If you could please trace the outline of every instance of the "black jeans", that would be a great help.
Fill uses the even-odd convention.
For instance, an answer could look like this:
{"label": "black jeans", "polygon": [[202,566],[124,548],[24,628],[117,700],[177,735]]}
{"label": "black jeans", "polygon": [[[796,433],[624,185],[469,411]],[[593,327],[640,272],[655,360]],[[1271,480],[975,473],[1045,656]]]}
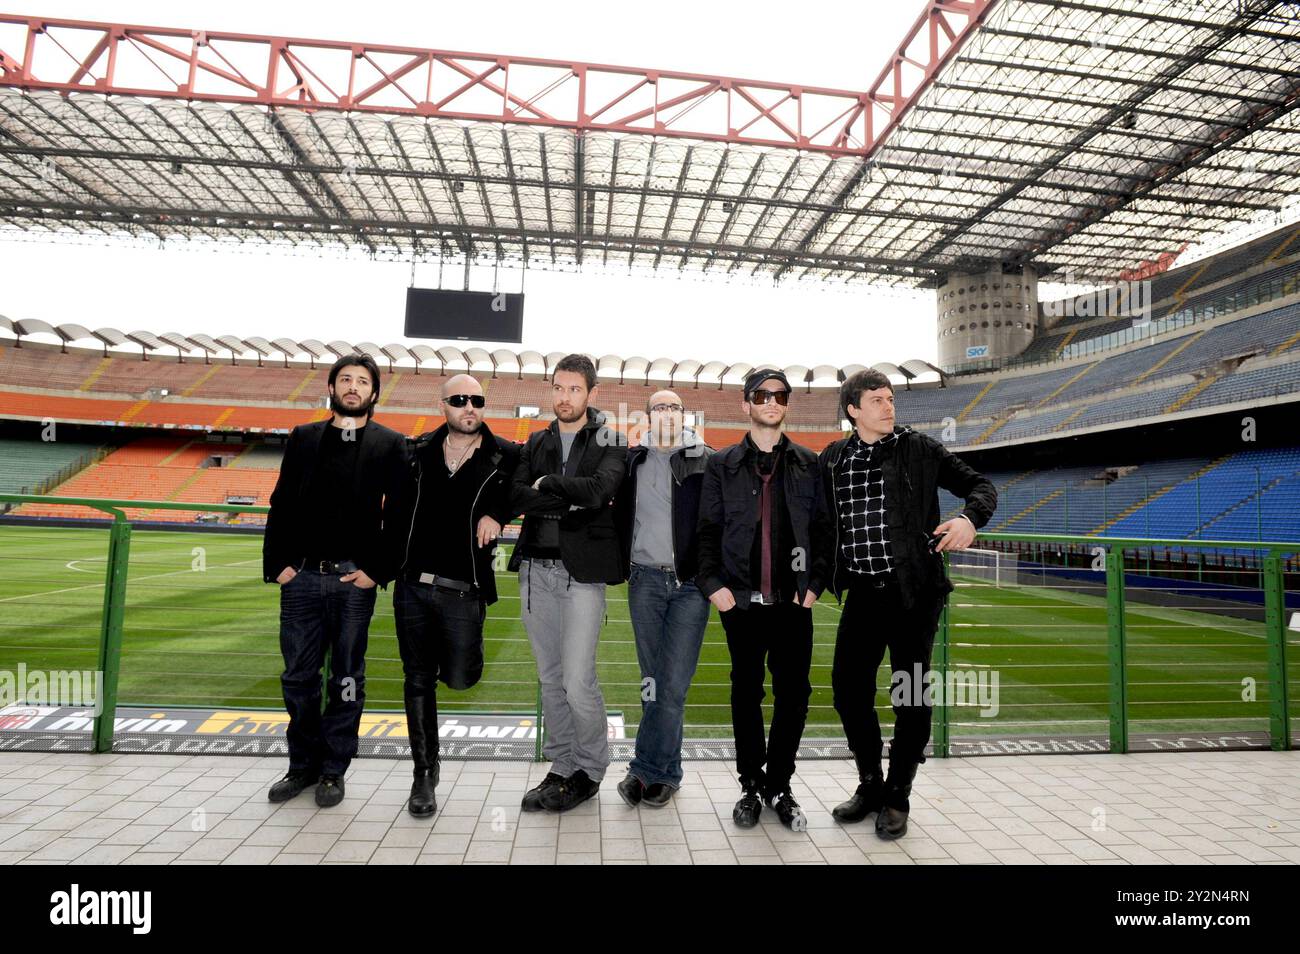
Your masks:
{"label": "black jeans", "polygon": [[[280,644],[285,666],[281,679],[284,702],[290,718],[287,737],[291,770],[343,775],[357,752],[359,726],[365,699],[365,658],[369,625],[375,605],[376,587],[363,589],[352,583],[340,583],[340,573],[324,574],[306,567],[280,589]],[[331,651],[328,698],[322,713],[322,672],[326,645]]]}
{"label": "black jeans", "polygon": [[856,580],[849,586],[837,633],[832,672],[833,704],[841,719],[849,747],[860,760],[875,764],[882,752],[882,733],[879,719],[874,707],[877,671],[888,647],[891,671],[891,698],[900,678],[906,678],[893,706],[895,720],[890,759],[901,764],[923,763],[931,732],[932,708],[924,693],[917,694],[917,666],[922,676],[929,671],[936,628],[943,601],[933,597],[918,597],[913,610],[904,609],[896,582],[880,589]]}
{"label": "black jeans", "polygon": [[433,693],[439,679],[452,689],[465,690],[475,685],[481,677],[484,666],[483,625],[487,606],[477,597],[423,583],[412,583],[399,580],[395,585],[393,601],[399,652],[403,663],[406,688]]}
{"label": "black jeans", "polygon": [[[744,609],[738,606],[720,615],[731,657],[731,707],[739,776],[742,785],[756,784],[766,793],[777,793],[788,786],[794,772],[796,755],[805,725],[811,693],[810,672],[813,635],[812,611],[791,601],[769,606],[753,604]],[[765,697],[764,685],[767,668],[772,676],[773,710],[769,737],[765,730],[762,704]]]}

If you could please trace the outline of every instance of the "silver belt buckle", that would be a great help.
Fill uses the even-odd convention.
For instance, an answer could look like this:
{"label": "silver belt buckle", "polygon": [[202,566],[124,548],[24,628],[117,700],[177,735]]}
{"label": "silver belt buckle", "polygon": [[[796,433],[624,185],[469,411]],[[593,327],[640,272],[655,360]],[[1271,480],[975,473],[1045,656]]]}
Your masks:
{"label": "silver belt buckle", "polygon": [[436,579],[436,575],[431,573],[423,572],[418,577],[419,582],[423,584],[433,584]]}

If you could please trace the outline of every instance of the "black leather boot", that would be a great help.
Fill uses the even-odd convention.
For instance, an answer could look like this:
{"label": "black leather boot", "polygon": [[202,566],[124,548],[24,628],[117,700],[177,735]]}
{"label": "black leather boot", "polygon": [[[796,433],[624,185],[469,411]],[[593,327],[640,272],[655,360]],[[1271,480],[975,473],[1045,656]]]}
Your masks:
{"label": "black leather boot", "polygon": [[855,792],[848,800],[833,809],[832,814],[835,820],[842,823],[856,823],[865,819],[869,814],[881,812],[883,804],[884,774],[879,756],[872,760],[868,757],[855,755],[860,782]]}
{"label": "black leather boot", "polygon": [[414,766],[414,779],[408,804],[408,812],[414,817],[427,817],[433,815],[437,808],[435,789],[438,783],[440,765],[436,698],[435,689],[422,690],[409,687],[405,694],[405,703],[409,738]]}
{"label": "black leather boot", "polygon": [[888,774],[883,787],[883,807],[876,819],[876,831],[879,836],[892,839],[901,837],[906,834],[908,814],[910,810],[909,798],[912,785],[918,766],[915,762],[898,763],[891,760]]}

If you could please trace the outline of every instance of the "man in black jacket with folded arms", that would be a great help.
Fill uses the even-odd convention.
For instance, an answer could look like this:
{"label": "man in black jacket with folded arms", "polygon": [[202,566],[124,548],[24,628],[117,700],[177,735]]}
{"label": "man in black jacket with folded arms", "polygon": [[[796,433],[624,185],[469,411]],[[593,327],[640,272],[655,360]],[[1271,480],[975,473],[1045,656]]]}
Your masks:
{"label": "man in black jacket with folded arms", "polygon": [[625,476],[626,438],[604,426],[604,414],[587,404],[596,387],[595,366],[587,356],[576,354],[560,359],[553,371],[552,398],[556,419],[544,430],[532,433],[524,446],[513,479],[511,515],[524,514],[524,523],[508,569],[519,571],[522,618],[536,660],[541,687],[546,740],[543,753],[553,764],[544,780],[523,797],[523,811],[567,811],[596,794],[609,763],[608,719],[596,672],[598,637],[606,605],[606,585],[625,579],[612,502]]}
{"label": "man in black jacket with folded arms", "polygon": [[[377,586],[386,586],[393,576],[392,562],[383,545],[381,527],[403,477],[403,436],[371,420],[380,389],[379,370],[369,355],[355,354],[339,358],[328,375],[331,418],[295,427],[289,436],[277,484],[271,496],[263,547],[264,581],[280,583],[280,644],[285,666],[280,682],[290,721],[286,736],[290,760],[289,771],[269,792],[270,801],[285,801],[315,783],[318,806],[336,805],[344,796],[344,775],[357,750],[359,724],[364,704],[364,660]],[[327,645],[331,653],[327,705],[321,713],[322,669]]]}
{"label": "man in black jacket with folded arms", "polygon": [[[790,787],[811,696],[812,608],[826,583],[829,528],[821,498],[817,456],[780,432],[792,390],[783,371],[766,368],[754,371],[745,379],[742,411],[750,418],[750,431],[742,441],[711,456],[705,469],[698,526],[698,586],[719,611],[731,657],[731,708],[742,796],[732,812],[739,827],[754,827],[766,801],[786,827],[801,831],[808,825]],[[762,706],[766,668],[771,670],[774,701],[770,737],[766,739]]]}
{"label": "man in black jacket with folded arms", "polygon": [[492,434],[483,415],[485,400],[481,384],[470,374],[458,374],[447,379],[440,390],[445,423],[434,431],[408,442],[410,471],[385,529],[397,574],[393,602],[397,639],[404,672],[404,699],[414,775],[407,811],[415,817],[430,817],[437,809],[435,790],[439,779],[440,761],[436,690],[439,679],[451,689],[465,690],[478,683],[484,668],[483,627],[488,606],[497,600],[492,554],[503,525],[508,522],[511,483],[520,445]]}
{"label": "man in black jacket with folded arms", "polygon": [[[876,832],[885,838],[905,835],[911,786],[930,737],[932,705],[916,673],[928,674],[937,625],[947,594],[953,590],[944,570],[942,552],[966,549],[997,508],[996,487],[931,437],[895,424],[893,387],[884,373],[868,368],[849,377],[841,386],[840,405],[855,427],[854,435],[827,446],[820,458],[825,500],[834,514],[833,567],[830,584],[837,598],[847,594],[837,633],[832,674],[833,698],[858,768],[860,784],[852,798],[832,811],[838,822],[858,822],[877,812]],[[874,707],[876,672],[889,647],[895,719],[888,778],[883,777],[881,728]],[[940,523],[939,487],[965,500],[959,516]]]}

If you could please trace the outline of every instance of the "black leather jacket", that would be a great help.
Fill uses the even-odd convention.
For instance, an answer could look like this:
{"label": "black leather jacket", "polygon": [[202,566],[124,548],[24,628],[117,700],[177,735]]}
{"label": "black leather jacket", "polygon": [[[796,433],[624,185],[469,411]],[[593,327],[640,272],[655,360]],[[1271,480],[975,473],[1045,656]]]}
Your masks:
{"label": "black leather jacket", "polygon": [[[562,449],[557,420],[546,429],[531,434],[523,447],[512,484],[510,509],[513,516],[524,514],[523,528],[508,568],[513,572],[522,565],[523,551],[535,532],[536,521],[546,514],[558,515],[560,549],[564,565],[576,581],[618,583],[625,579],[614,515],[613,502],[625,476],[627,446],[624,436],[604,426],[604,414],[589,406],[586,425],[577,433],[570,455],[579,455],[573,476],[559,476]],[[531,486],[541,476],[546,476],[539,490]]]}
{"label": "black leather jacket", "polygon": [[[476,453],[466,462],[478,487],[470,515],[453,515],[459,520],[465,520],[466,544],[473,553],[474,580],[482,600],[487,606],[497,601],[497,594],[492,559],[493,545],[478,548],[476,536],[478,521],[483,516],[490,516],[503,526],[513,517],[509,512],[510,482],[518,462],[521,444],[493,435],[485,421],[481,426],[484,446],[495,449],[491,455]],[[406,572],[417,509],[421,506],[437,507],[439,503],[421,495],[422,480],[426,467],[443,467],[442,450],[448,429],[445,423],[433,432],[406,441],[407,476],[392,507],[393,517],[385,520],[385,546],[394,567],[394,576]]]}
{"label": "black leather jacket", "polygon": [[[707,597],[724,587],[730,588],[739,606],[748,606],[751,593],[750,556],[757,523],[756,502],[759,482],[748,459],[752,452],[748,442],[744,440],[714,454],[707,463],[702,490],[698,528],[699,554],[697,585]],[[796,547],[805,555],[795,572],[797,592],[801,601],[808,590],[819,596],[826,585],[830,570],[827,560],[832,530],[821,494],[822,482],[816,453],[787,439],[782,467],[784,496]]]}

